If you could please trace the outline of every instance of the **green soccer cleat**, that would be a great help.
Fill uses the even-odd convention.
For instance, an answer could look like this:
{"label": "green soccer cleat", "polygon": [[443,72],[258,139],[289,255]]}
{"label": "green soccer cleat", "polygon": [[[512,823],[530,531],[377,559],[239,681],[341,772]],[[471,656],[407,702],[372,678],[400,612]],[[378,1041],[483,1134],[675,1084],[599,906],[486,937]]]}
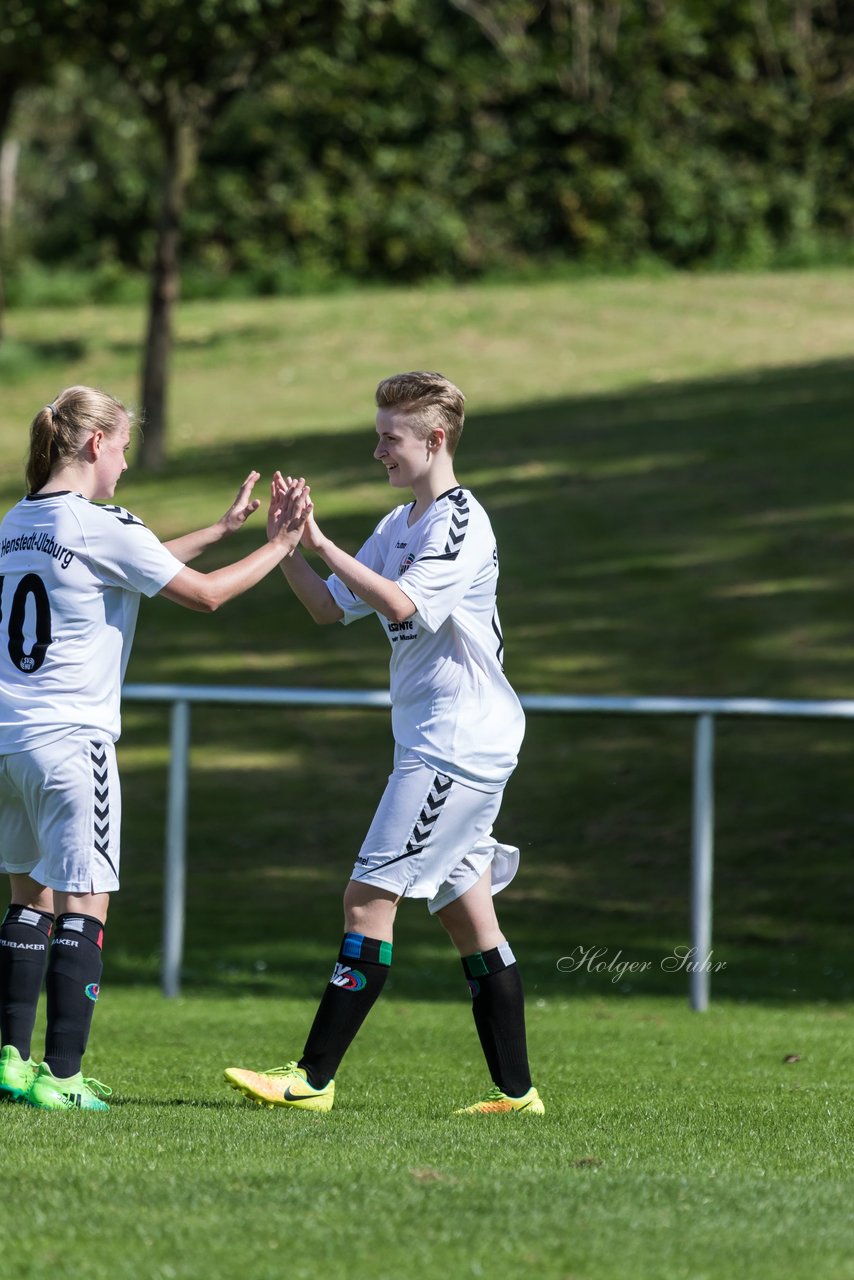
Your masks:
{"label": "green soccer cleat", "polygon": [[529,1115],[542,1115],[546,1111],[536,1088],[532,1087],[519,1098],[510,1097],[494,1085],[483,1099],[469,1106],[453,1111],[454,1115],[473,1114],[492,1114],[519,1113]]}
{"label": "green soccer cleat", "polygon": [[35,1108],[49,1110],[76,1110],[108,1111],[110,1106],[102,1099],[112,1094],[112,1089],[96,1080],[83,1077],[81,1073],[68,1078],[56,1078],[45,1062],[38,1067],[35,1078],[24,1100]]}
{"label": "green soccer cleat", "polygon": [[308,1083],[306,1072],[293,1061],[284,1066],[260,1072],[233,1067],[225,1070],[225,1078],[231,1086],[258,1105],[266,1105],[271,1108],[278,1106],[325,1112],[332,1110],[335,1091],[334,1079],[321,1089],[315,1089]]}
{"label": "green soccer cleat", "polygon": [[16,1102],[24,1098],[35,1078],[38,1068],[31,1058],[24,1061],[17,1049],[12,1045],[6,1045],[0,1052],[0,1099]]}

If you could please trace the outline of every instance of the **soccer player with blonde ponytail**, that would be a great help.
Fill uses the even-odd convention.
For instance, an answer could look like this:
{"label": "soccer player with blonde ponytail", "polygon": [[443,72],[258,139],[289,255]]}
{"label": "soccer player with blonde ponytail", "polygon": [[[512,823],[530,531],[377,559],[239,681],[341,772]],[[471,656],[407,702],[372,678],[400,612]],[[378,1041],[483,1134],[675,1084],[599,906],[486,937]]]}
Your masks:
{"label": "soccer player with blonde ponytail", "polygon": [[[197,572],[186,563],[239,528],[261,503],[251,495],[260,474],[250,471],[230,509],[215,524],[164,544],[136,516],[112,502],[131,441],[130,413],[119,400],[95,388],[74,385],[38,411],[32,421],[26,474],[29,491],[0,522],[0,869],[10,877],[10,903],[0,928],[0,1095],[46,1110],[106,1110],[109,1089],[80,1072],[102,973],[101,955],[110,894],[119,888],[120,793],[114,745],[120,734],[120,691],[133,639],[140,597],[159,594],[187,608],[209,612],[251,588],[295,550],[305,521],[309,499],[300,485],[285,493],[272,485],[266,541],[247,556],[210,573]],[[43,978],[46,986],[47,1024],[44,1059],[38,1065],[31,1056],[31,1040]]]}

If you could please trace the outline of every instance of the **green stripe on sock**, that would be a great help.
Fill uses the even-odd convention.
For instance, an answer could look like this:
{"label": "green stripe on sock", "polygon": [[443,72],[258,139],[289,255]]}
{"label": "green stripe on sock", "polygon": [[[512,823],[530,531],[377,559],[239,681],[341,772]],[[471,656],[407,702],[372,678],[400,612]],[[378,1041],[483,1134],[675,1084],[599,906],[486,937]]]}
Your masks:
{"label": "green stripe on sock", "polygon": [[471,956],[464,959],[471,977],[488,976],[489,970],[482,953],[478,952]]}
{"label": "green stripe on sock", "polygon": [[388,966],[392,964],[392,958],[393,944],[386,941],[381,941],[379,947],[379,962]]}

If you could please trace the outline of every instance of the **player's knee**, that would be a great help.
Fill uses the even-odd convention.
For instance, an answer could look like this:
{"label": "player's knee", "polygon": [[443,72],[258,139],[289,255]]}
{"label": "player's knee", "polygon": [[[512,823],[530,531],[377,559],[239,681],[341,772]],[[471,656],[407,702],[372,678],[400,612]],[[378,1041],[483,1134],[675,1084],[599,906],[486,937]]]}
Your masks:
{"label": "player's knee", "polygon": [[396,915],[397,901],[391,893],[351,881],[345,891],[343,903],[344,907],[345,927],[348,932],[359,933],[369,937],[390,937],[390,932]]}

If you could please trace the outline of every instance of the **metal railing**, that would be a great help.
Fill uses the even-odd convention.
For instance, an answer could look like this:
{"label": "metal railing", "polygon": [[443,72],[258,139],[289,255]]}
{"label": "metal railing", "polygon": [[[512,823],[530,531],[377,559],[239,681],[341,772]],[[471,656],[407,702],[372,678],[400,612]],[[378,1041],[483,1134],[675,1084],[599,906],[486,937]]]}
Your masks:
{"label": "metal railing", "polygon": [[[854,701],[796,701],[744,698],[625,697],[557,695],[525,695],[520,698],[526,712],[538,714],[615,714],[694,717],[691,867],[691,947],[695,967],[689,974],[689,1000],[694,1011],[708,1009],[711,966],[703,963],[712,952],[712,912],[714,800],[714,732],[716,716],[744,717],[854,719]],[[186,883],[186,827],[190,734],[190,707],[191,703],[343,708],[390,708],[387,691],[369,691],[150,684],[130,685],[124,686],[124,701],[171,703],[170,752],[165,849],[163,949],[161,979],[163,994],[171,998],[180,992],[185,923]]]}

